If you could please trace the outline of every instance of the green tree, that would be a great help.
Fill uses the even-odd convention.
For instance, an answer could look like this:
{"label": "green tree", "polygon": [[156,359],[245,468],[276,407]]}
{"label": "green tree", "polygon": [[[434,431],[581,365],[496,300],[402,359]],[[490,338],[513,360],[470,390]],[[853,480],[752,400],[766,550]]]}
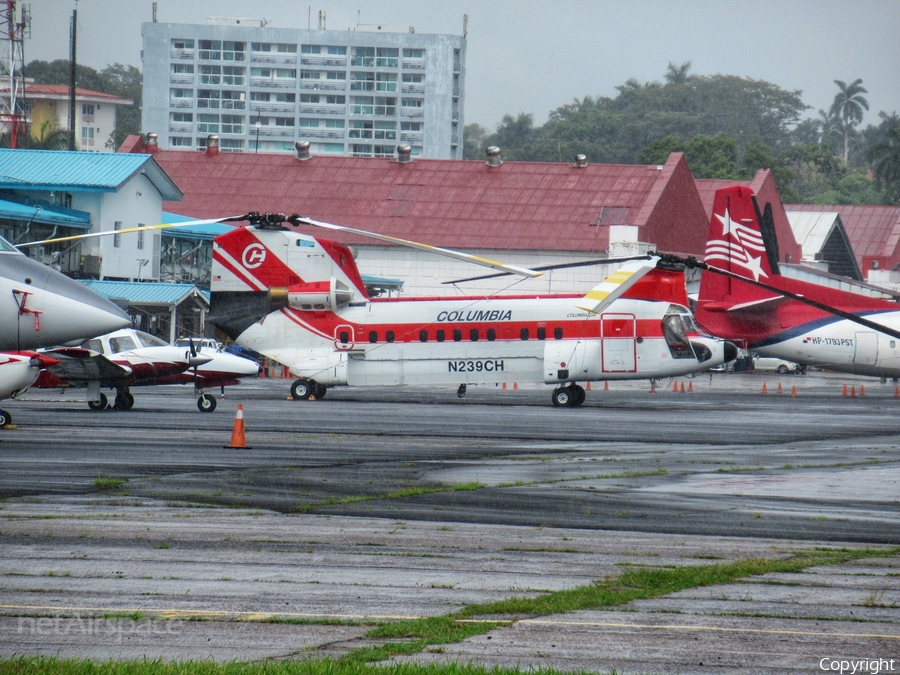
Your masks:
{"label": "green tree", "polygon": [[488,135],[488,130],[477,123],[464,125],[464,136],[463,159],[484,159],[486,146],[485,141]]}
{"label": "green tree", "polygon": [[686,84],[691,81],[695,77],[688,74],[690,70],[692,62],[688,61],[677,66],[673,63],[669,62],[664,79],[671,84]]}
{"label": "green tree", "polygon": [[486,146],[499,146],[505,159],[524,161],[533,161],[539,159],[536,155],[535,150],[536,131],[533,122],[533,114],[520,113],[516,118],[508,114],[504,116],[502,121],[496,132],[485,139]]}
{"label": "green tree", "polygon": [[896,114],[893,120],[885,119],[889,123],[884,139],[869,148],[868,157],[872,162],[877,185],[883,190],[885,204],[900,204],[900,121],[896,121]]}
{"label": "green tree", "polygon": [[830,110],[830,114],[839,117],[842,123],[843,141],[843,155],[844,163],[848,162],[849,154],[849,137],[851,128],[862,122],[864,111],[869,109],[868,101],[862,94],[869,93],[862,85],[862,79],[857,79],[848,85],[844,81],[834,80],[839,89]]}

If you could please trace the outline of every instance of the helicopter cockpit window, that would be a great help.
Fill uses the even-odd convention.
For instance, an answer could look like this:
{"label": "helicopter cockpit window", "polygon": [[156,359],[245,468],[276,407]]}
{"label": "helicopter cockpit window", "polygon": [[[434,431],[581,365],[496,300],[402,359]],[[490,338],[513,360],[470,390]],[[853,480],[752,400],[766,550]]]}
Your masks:
{"label": "helicopter cockpit window", "polygon": [[681,315],[677,314],[667,314],[663,320],[662,325],[665,338],[673,358],[677,359],[686,358],[696,358],[687,336],[687,332]]}
{"label": "helicopter cockpit window", "polygon": [[18,250],[10,243],[6,240],[0,237],[0,252],[18,252]]}

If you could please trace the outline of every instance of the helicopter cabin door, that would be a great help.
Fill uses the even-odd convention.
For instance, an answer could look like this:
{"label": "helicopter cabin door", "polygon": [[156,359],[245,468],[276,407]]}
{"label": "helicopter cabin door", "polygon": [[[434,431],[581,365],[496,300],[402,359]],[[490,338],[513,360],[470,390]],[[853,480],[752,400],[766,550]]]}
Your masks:
{"label": "helicopter cabin door", "polygon": [[601,358],[603,372],[636,372],[636,320],[634,314],[603,313],[600,320],[601,328]]}

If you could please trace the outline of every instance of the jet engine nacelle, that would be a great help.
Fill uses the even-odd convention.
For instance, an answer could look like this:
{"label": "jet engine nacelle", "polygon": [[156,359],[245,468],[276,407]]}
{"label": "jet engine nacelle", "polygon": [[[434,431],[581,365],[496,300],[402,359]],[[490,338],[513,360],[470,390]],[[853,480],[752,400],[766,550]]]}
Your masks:
{"label": "jet engine nacelle", "polygon": [[345,306],[352,300],[353,292],[350,288],[333,276],[329,281],[322,281],[302,283],[287,287],[287,305],[294,309],[304,311],[336,311]]}

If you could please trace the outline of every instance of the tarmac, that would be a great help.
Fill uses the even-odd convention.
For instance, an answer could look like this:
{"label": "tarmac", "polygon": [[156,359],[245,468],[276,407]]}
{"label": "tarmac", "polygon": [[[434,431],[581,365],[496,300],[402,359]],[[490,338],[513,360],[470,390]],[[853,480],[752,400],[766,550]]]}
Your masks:
{"label": "tarmac", "polygon": [[[778,558],[819,547],[893,550],[900,542],[900,449],[896,441],[895,384],[814,373],[785,379],[780,397],[775,379],[760,375],[704,375],[686,382],[693,391],[681,394],[678,383],[615,383],[591,391],[581,409],[553,409],[544,387],[471,388],[466,398],[413,388],[331,391],[323,402],[286,401],[287,381],[261,380],[231,389],[215,414],[198,413],[188,389],[154,387],[137,391],[134,411],[91,413],[74,392],[38,392],[5,404],[18,427],[0,432],[0,655],[40,654],[103,660],[133,658],[253,660],[337,657],[374,641],[366,636],[373,623],[448,614],[467,605],[580,587],[641,565],[666,569],[754,558]],[[402,660],[627,673],[838,673],[844,660],[859,672],[900,672],[900,552],[792,574],[770,574],[602,609],[509,618],[510,624],[458,643],[436,646]],[[245,412],[247,449],[228,447],[238,401]],[[843,381],[867,387],[865,397],[842,396]]]}

